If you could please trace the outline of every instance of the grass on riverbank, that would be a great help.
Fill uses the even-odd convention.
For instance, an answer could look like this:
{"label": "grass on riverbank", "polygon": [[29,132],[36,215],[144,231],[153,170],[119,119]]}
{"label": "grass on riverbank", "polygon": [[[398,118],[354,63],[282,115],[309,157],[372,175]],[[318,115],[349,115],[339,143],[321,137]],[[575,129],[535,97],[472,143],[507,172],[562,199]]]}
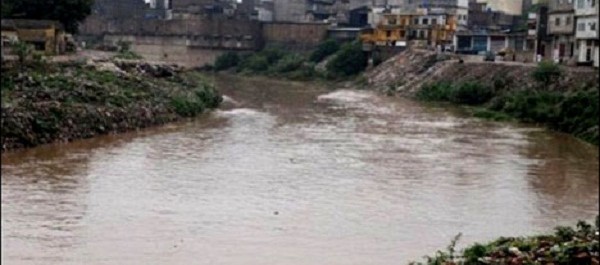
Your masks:
{"label": "grass on riverbank", "polygon": [[133,130],[197,115],[208,109],[216,107],[221,101],[221,97],[211,83],[186,73],[180,73],[165,77],[157,77],[144,74],[104,70],[97,70],[93,67],[78,64],[64,65],[48,64],[44,69],[28,67],[21,69],[3,69],[1,82],[2,98],[2,150],[29,147],[56,141],[69,141],[74,139],[87,138],[101,134]]}
{"label": "grass on riverbank", "polygon": [[474,116],[494,120],[514,120],[545,125],[554,130],[569,133],[584,140],[597,145],[599,144],[599,123],[598,118],[600,114],[599,99],[599,87],[584,88],[574,91],[550,91],[542,88],[548,85],[548,82],[556,79],[561,73],[553,67],[545,65],[541,65],[534,73],[535,77],[540,83],[540,88],[533,90],[511,90],[498,83],[492,87],[479,82],[449,83],[440,82],[423,85],[416,95],[418,99],[425,101],[444,101],[462,105],[477,106],[473,112]]}
{"label": "grass on riverbank", "polygon": [[[213,67],[207,67],[217,71],[221,71],[235,69],[236,73],[247,74],[256,74],[299,81],[316,80],[339,80],[351,78],[365,70],[367,65],[367,57],[362,51],[360,43],[356,42],[340,44],[332,40],[327,40],[320,45],[313,51],[307,54],[290,52],[278,47],[268,47],[258,52],[254,53],[239,54],[234,52],[229,52],[222,55],[217,58]],[[318,64],[330,56],[330,58],[323,67],[318,67]]]}
{"label": "grass on riverbank", "polygon": [[461,251],[456,251],[456,246],[461,234],[454,238],[446,250],[440,250],[432,256],[424,256],[425,262],[412,262],[411,265],[466,265],[499,264],[517,265],[524,264],[552,264],[559,265],[578,264],[582,265],[591,264],[596,264],[600,262],[599,254],[600,250],[598,233],[599,227],[597,216],[595,226],[579,220],[575,228],[569,227],[556,227],[553,234],[525,237],[502,237],[486,244],[476,243]]}

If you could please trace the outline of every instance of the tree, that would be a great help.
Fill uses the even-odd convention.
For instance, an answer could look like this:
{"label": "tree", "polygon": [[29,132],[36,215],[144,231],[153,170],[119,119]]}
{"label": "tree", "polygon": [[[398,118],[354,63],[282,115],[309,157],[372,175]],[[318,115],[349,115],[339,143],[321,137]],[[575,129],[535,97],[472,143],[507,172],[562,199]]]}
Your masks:
{"label": "tree", "polygon": [[339,76],[350,76],[355,75],[359,73],[365,69],[368,65],[368,59],[365,53],[363,52],[362,47],[360,42],[353,42],[344,44],[339,51],[335,54],[333,59],[327,63],[327,70]]}
{"label": "tree", "polygon": [[72,33],[76,33],[80,22],[84,20],[91,12],[91,10],[94,0],[16,0],[1,0],[2,12],[2,18],[36,19],[56,20],[60,22],[64,25],[66,31]]}

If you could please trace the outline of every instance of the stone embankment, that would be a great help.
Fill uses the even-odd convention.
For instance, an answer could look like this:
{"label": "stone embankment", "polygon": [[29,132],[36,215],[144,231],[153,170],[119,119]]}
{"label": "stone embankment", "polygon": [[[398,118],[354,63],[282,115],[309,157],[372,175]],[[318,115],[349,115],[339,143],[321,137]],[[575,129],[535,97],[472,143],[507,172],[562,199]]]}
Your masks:
{"label": "stone embankment", "polygon": [[1,138],[2,151],[29,147],[56,142],[66,142],[77,139],[94,137],[98,135],[128,131],[166,123],[197,115],[208,109],[218,106],[222,99],[213,86],[196,73],[184,71],[177,66],[125,61],[115,61],[105,60],[82,63],[43,64],[35,63],[24,66],[3,64],[1,86],[2,91]]}
{"label": "stone embankment", "polygon": [[[539,84],[531,77],[536,68],[536,64],[531,64],[508,62],[479,62],[469,61],[459,62],[460,56],[453,54],[437,54],[431,51],[423,50],[408,50],[399,54],[366,73],[369,85],[380,90],[392,90],[406,96],[414,96],[423,84],[438,82],[460,83],[465,82],[478,82],[484,85],[497,86],[502,83],[503,88],[517,90],[540,89]],[[541,89],[552,91],[565,91],[598,86],[597,69],[573,67],[562,67],[563,74],[559,81]]]}

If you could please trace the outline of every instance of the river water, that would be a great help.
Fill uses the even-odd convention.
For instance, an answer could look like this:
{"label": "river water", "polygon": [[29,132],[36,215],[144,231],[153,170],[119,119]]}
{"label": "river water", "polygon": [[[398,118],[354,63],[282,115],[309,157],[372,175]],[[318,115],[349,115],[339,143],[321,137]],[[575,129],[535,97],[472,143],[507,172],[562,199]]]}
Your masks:
{"label": "river water", "polygon": [[221,90],[228,97],[227,106],[195,120],[129,134],[109,136],[9,153],[2,156],[2,264],[288,264],[403,264],[445,247],[456,234],[462,232],[461,246],[476,241],[487,241],[499,236],[527,235],[550,231],[555,225],[572,225],[579,219],[592,220],[598,211],[599,173],[598,148],[564,135],[529,126],[490,122],[466,117],[456,110],[355,90],[329,90],[316,85],[228,77],[216,79]]}

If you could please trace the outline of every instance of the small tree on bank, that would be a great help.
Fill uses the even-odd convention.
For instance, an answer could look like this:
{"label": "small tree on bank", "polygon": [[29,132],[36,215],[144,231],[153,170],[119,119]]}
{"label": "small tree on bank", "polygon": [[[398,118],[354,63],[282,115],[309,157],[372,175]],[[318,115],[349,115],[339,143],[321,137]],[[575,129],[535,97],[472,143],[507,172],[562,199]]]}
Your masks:
{"label": "small tree on bank", "polygon": [[558,65],[554,63],[550,62],[540,62],[535,70],[532,75],[535,80],[545,86],[547,86],[554,82],[557,82],[562,75],[562,71]]}

